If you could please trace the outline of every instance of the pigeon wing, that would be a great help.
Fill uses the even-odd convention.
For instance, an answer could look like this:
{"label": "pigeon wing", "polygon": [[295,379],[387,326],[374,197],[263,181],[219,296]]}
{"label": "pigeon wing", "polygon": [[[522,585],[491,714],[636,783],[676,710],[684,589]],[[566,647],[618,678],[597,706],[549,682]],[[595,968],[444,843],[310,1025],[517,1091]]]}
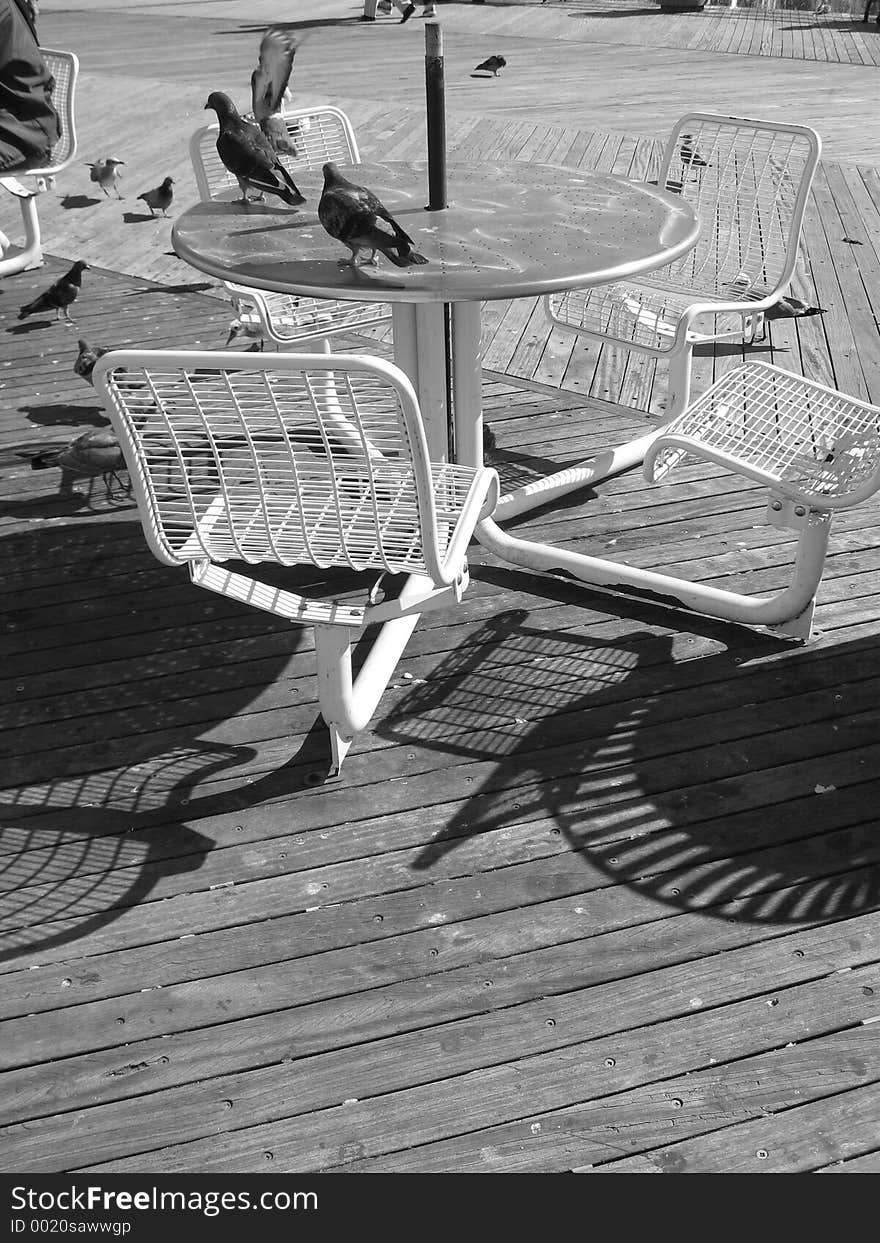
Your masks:
{"label": "pigeon wing", "polygon": [[347,242],[362,230],[368,228],[374,217],[358,195],[352,192],[346,187],[339,187],[325,190],[319,202],[318,213],[321,224],[330,235],[340,241]]}
{"label": "pigeon wing", "polygon": [[125,460],[117,440],[110,429],[97,429],[85,433],[76,439],[58,454],[56,464],[70,471],[99,474],[125,468]]}
{"label": "pigeon wing", "polygon": [[260,42],[259,62],[251,77],[252,99],[252,110],[257,121],[261,123],[280,110],[292,71],[294,58],[301,39],[294,33],[271,27]]}
{"label": "pigeon wing", "polygon": [[351,193],[361,210],[372,218],[374,224],[376,218],[383,220],[389,224],[394,231],[395,237],[412,245],[412,239],[406,234],[375,193],[365,187],[356,185],[352,183],[346,183],[344,188]]}

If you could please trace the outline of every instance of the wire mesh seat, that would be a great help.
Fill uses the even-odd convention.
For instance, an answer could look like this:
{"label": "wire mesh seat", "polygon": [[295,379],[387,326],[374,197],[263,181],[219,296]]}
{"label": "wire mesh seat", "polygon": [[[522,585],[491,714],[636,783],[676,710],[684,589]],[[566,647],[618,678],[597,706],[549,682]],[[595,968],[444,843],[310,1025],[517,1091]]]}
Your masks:
{"label": "wire mesh seat", "polygon": [[[817,589],[821,580],[833,511],[859,504],[880,489],[880,409],[773,366],[756,362],[729,372],[664,429],[645,455],[645,477],[654,482],[665,479],[690,457],[716,463],[744,477],[765,484],[770,490],[768,520],[774,525],[800,530],[799,546],[791,595],[775,624],[784,623],[784,633],[808,638]],[[780,612],[778,601],[766,603],[769,616]],[[760,605],[751,603],[760,617]]]}
{"label": "wire mesh seat", "polygon": [[36,204],[37,195],[53,188],[56,175],[68,167],[75,158],[77,147],[74,106],[79,64],[77,56],[73,53],[40,48],[42,58],[53,79],[51,94],[52,103],[60,119],[60,138],[53,148],[46,166],[30,169],[0,178],[0,185],[18,198],[25,228],[24,246],[14,255],[0,259],[0,277],[37,267],[42,263],[41,234]]}
{"label": "wire mesh seat", "polygon": [[[495,506],[498,485],[495,471],[430,462],[416,397],[405,375],[392,364],[360,356],[280,354],[267,359],[258,354],[120,351],[103,356],[93,374],[128,463],[147,542],[157,558],[169,565],[188,565],[194,583],[315,629],[319,700],[331,737],[333,771],[337,772],[355,734],[366,726],[421,612],[459,601],[468,581],[466,549],[477,521]],[[406,577],[397,595],[379,602],[316,597],[276,587],[223,565],[227,561],[370,571]],[[351,638],[376,622],[382,626],[356,681],[352,683]]]}
{"label": "wire mesh seat", "polygon": [[[738,623],[770,629],[782,637],[805,641],[810,637],[817,590],[822,580],[833,513],[866,501],[880,489],[880,408],[765,363],[750,363],[728,373],[670,423],[646,437],[640,451],[646,478],[652,482],[664,480],[690,457],[715,464],[770,489],[765,519],[770,525],[797,533],[794,565],[787,584],[774,594],[760,595],[688,580],[682,576],[503,533],[492,516],[478,523],[476,535],[482,546],[509,563],[587,583],[594,587]],[[767,568],[781,563],[775,549]],[[698,556],[688,547],[684,556],[689,562]],[[737,557],[733,572],[740,573],[743,559]],[[672,559],[664,549],[661,560]],[[734,504],[743,503],[738,492]]]}
{"label": "wire mesh seat", "polygon": [[[223,282],[232,297],[237,321],[245,329],[255,329],[278,345],[288,345],[313,341],[327,341],[333,334],[362,328],[390,319],[390,305],[315,298],[263,291],[231,282]],[[289,139],[297,155],[280,154],[280,161],[295,180],[297,169],[319,168],[328,161],[351,165],[360,163],[360,156],[351,122],[344,112],[332,106],[291,110],[284,113]],[[214,124],[198,129],[190,141],[190,153],[200,197],[203,202],[228,197],[231,190],[239,191],[238,181],[224,166],[216,150],[218,126]]]}
{"label": "wire mesh seat", "polygon": [[631,282],[551,294],[544,299],[547,312],[554,324],[622,347],[669,359],[668,418],[679,415],[688,404],[693,345],[733,337],[753,337],[761,327],[764,311],[777,302],[792,280],[807,197],[822,147],[818,135],[809,127],[691,112],[676,123],[662,155],[658,186],[679,194],[695,209],[701,228],[696,247],[667,267]]}

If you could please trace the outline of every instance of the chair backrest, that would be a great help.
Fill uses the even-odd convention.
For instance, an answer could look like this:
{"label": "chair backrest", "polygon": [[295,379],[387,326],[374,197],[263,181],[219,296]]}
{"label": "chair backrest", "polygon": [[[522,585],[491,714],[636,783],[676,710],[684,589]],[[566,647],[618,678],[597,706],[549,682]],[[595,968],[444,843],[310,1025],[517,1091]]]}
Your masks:
{"label": "chair backrest", "polygon": [[792,278],[797,256],[797,247],[809,190],[821,151],[820,137],[809,127],[694,112],[678,120],[663,153],[658,185],[678,193],[694,208],[702,228],[695,248],[653,277],[651,282],[729,296],[741,301],[757,300],[786,287]]}
{"label": "chair backrest", "polygon": [[474,472],[449,466],[448,494],[436,493],[416,396],[404,372],[382,360],[350,355],[279,354],[272,357],[222,352],[116,351],[102,357],[92,377],[105,402],[128,465],[147,540],[154,554],[165,563],[236,560],[331,566],[428,574],[438,582],[449,568],[443,563],[454,536],[457,472],[472,481]]}
{"label": "chair backrest", "polygon": [[28,175],[55,174],[73,161],[77,150],[74,109],[75,90],[79,67],[78,57],[73,53],[40,48],[43,60],[54,79],[51,95],[53,105],[60,118],[61,132],[59,140],[53,148],[48,164],[41,169],[28,169]]}
{"label": "chair backrest", "polygon": [[[297,150],[297,156],[281,155],[280,162],[293,176],[298,168],[318,168],[328,161],[355,165],[361,160],[351,122],[342,110],[329,105],[315,108],[292,109],[283,113],[289,137]],[[216,149],[219,127],[216,123],[197,130],[190,139],[190,154],[201,200],[206,203],[231,188],[238,189],[238,182],[222,163]]]}

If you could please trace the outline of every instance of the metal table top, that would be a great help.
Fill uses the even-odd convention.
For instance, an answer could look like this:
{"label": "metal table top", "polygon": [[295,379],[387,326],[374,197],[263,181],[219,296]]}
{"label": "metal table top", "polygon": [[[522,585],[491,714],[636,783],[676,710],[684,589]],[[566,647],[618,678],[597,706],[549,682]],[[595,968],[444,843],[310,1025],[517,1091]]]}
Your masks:
{"label": "metal table top", "polygon": [[182,213],[173,226],[172,243],[179,257],[213,277],[267,290],[353,300],[435,303],[525,297],[572,287],[604,284],[664,266],[694,246],[700,228],[692,209],[677,195],[612,175],[530,163],[449,165],[447,209],[429,212],[426,163],[366,163],[341,170],[351,180],[372,189],[430,262],[400,270],[380,254],[376,266],[351,267],[346,246],[330,237],[317,220],[317,206],[323,182],[321,171],[296,172],[296,181],[308,202],[296,211],[277,200],[245,204],[235,200],[203,203]]}

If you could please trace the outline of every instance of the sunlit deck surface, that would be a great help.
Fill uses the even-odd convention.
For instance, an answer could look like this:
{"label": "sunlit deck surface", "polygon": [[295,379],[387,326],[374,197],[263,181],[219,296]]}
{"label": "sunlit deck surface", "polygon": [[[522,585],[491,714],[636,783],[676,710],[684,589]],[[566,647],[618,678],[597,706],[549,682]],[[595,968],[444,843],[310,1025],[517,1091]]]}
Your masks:
{"label": "sunlit deck surface", "polygon": [[[170,220],[145,218],[135,196],[171,174],[177,183],[173,215],[197,198],[185,144],[211,87],[245,100],[260,29],[280,15],[273,0],[243,6],[56,0],[39,19],[43,44],[79,52],[79,161],[40,202],[47,265],[0,283],[0,526],[2,530],[2,976],[0,1167],[7,1171],[880,1171],[880,837],[879,504],[837,518],[809,646],[512,570],[475,553],[471,587],[458,610],[424,617],[370,726],[353,746],[339,781],[318,784],[328,745],[316,711],[311,634],[199,590],[150,556],[132,504],[81,484],[60,496],[57,472],[32,472],[21,451],[63,441],[103,421],[96,395],[72,370],[77,335],[102,345],[222,347],[231,315],[220,289],[170,254]],[[880,28],[845,15],[728,8],[670,17],[647,5],[443,5],[450,152],[460,159],[544,160],[652,178],[666,127],[691,106],[811,123],[825,139],[793,291],[829,313],[770,324],[766,343],[699,351],[694,392],[744,358],[763,358],[880,403],[880,135],[876,121]],[[533,300],[486,307],[484,405],[498,442],[493,462],[508,483],[644,430],[663,408],[666,381],[651,363],[553,333]],[[636,470],[515,526],[596,553],[760,592],[781,587],[793,545],[763,524],[763,493],[712,470],[692,467],[675,486],[650,487]],[[309,37],[295,63],[296,102],[336,101],[352,116],[366,159],[424,155],[422,23],[358,23],[358,0],[297,0]],[[72,328],[15,315],[75,257],[90,261]],[[123,203],[101,197],[81,162],[112,154],[126,160]],[[509,67],[496,81],[469,78],[474,63],[503,52]],[[391,354],[387,332],[346,341],[346,347]],[[2,194],[0,226],[15,235],[18,205]]]}

